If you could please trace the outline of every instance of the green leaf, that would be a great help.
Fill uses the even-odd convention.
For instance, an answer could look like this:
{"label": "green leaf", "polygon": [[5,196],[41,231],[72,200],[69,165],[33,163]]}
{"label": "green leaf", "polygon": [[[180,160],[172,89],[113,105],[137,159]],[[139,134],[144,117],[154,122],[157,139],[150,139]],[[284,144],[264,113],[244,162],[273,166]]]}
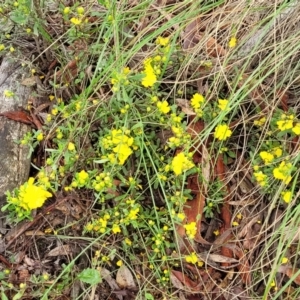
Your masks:
{"label": "green leaf", "polygon": [[106,161],[110,161],[107,159],[102,159],[98,160],[94,160],[94,163],[102,164],[108,162]]}
{"label": "green leaf", "polygon": [[10,18],[11,20],[19,25],[25,25],[27,23],[28,19],[28,15],[25,14],[20,11],[16,10],[17,11],[13,11],[10,15]]}
{"label": "green leaf", "polygon": [[152,294],[148,293],[146,293],[145,296],[146,299],[149,300],[154,300],[154,298]]}
{"label": "green leaf", "polygon": [[84,270],[78,275],[78,277],[82,282],[87,283],[91,285],[95,285],[103,281],[100,275],[99,271],[98,271],[94,269],[88,268]]}
{"label": "green leaf", "polygon": [[8,299],[5,293],[4,292],[3,290],[1,293],[1,299],[4,300],[8,300]]}

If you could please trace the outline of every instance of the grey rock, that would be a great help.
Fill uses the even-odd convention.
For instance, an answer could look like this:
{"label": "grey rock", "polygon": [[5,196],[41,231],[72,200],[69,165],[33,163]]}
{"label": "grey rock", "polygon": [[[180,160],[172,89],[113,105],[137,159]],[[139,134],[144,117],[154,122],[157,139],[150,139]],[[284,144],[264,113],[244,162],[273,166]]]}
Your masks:
{"label": "grey rock", "polygon": [[[29,175],[30,163],[30,151],[29,147],[18,144],[16,141],[21,140],[27,132],[31,130],[30,126],[5,118],[7,117],[0,116],[0,207],[2,207],[5,201],[5,192],[8,190],[12,190],[27,181]],[[26,108],[27,100],[31,92],[31,89],[20,84],[24,75],[24,70],[20,64],[13,62],[11,59],[3,57],[0,66],[0,113],[19,110],[22,108]],[[12,97],[6,97],[4,94],[5,90],[12,91],[15,95]]]}

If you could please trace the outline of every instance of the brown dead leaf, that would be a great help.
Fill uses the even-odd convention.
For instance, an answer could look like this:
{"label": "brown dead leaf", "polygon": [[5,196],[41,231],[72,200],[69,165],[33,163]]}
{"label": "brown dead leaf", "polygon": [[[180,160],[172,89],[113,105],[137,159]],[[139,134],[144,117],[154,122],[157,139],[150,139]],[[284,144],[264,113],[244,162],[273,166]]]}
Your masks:
{"label": "brown dead leaf", "polygon": [[203,183],[204,193],[207,194],[208,189],[208,185],[210,182],[211,172],[211,168],[210,164],[211,160],[209,153],[206,146],[203,143],[202,148],[202,160],[201,167],[203,179]]}
{"label": "brown dead leaf", "polygon": [[[208,38],[206,41],[206,51],[208,55],[208,56],[216,58],[218,57],[225,56],[227,52],[226,51],[217,41],[217,40],[212,37],[208,37]],[[200,38],[204,39],[204,35],[200,35]]]}
{"label": "brown dead leaf", "polygon": [[289,267],[289,266],[282,265],[278,268],[278,272],[286,275],[291,279],[298,285],[300,285],[300,269],[296,268]]}
{"label": "brown dead leaf", "polygon": [[195,111],[191,108],[190,103],[191,102],[185,99],[177,98],[176,97],[175,101],[177,105],[181,108],[182,112],[189,116],[194,116],[196,115]]}
{"label": "brown dead leaf", "polygon": [[31,267],[35,266],[35,261],[27,256],[28,255],[25,255],[24,260],[25,264]]}
{"label": "brown dead leaf", "polygon": [[125,289],[129,289],[133,290],[136,289],[136,285],[132,274],[128,267],[124,265],[122,265],[117,272],[116,278],[116,282],[120,288]]}
{"label": "brown dead leaf", "polygon": [[33,77],[26,78],[20,82],[22,83],[21,84],[28,87],[31,87],[37,84],[35,76],[31,76]]}
{"label": "brown dead leaf", "polygon": [[188,24],[187,25],[184,31],[182,36],[183,38],[183,49],[187,50],[188,49],[194,48],[197,44],[199,42],[198,33],[199,32],[201,19],[199,17],[195,19]]}
{"label": "brown dead leaf", "polygon": [[170,279],[174,287],[185,290],[191,292],[196,292],[200,291],[200,284],[190,279],[188,276],[181,272],[176,270],[172,270],[170,275]]}
{"label": "brown dead leaf", "polygon": [[63,245],[59,246],[55,248],[50,251],[49,252],[46,256],[51,256],[49,257],[64,255],[68,255],[72,253],[72,251],[70,247],[70,245]]}
{"label": "brown dead leaf", "polygon": [[[193,200],[187,202],[183,210],[186,217],[185,222],[186,220],[186,223],[196,222],[197,232],[194,239],[196,242],[208,245],[212,245],[201,237],[201,222],[202,221],[201,217],[202,215],[205,202],[204,196],[200,193],[199,192]],[[181,224],[177,226],[176,231],[181,238],[185,241],[187,240],[186,238],[186,234],[184,226],[184,224]],[[188,244],[183,244],[180,248],[183,253],[190,252],[187,250],[192,250],[192,245]]]}
{"label": "brown dead leaf", "polygon": [[208,259],[209,259],[215,262],[222,263],[238,263],[239,261],[237,259],[228,257],[222,255],[216,254],[208,254]]}
{"label": "brown dead leaf", "polygon": [[[105,280],[112,290],[115,291],[119,290],[119,287],[115,279],[110,275],[111,273],[110,271],[105,268],[101,268],[100,270],[100,274],[103,279],[104,280]],[[123,298],[123,296],[118,294],[116,294],[116,297],[120,300],[124,299]]]}
{"label": "brown dead leaf", "polygon": [[[223,224],[221,229],[221,233],[222,233],[231,227],[231,216],[230,207],[228,203],[229,199],[229,196],[225,196],[220,215],[222,220],[223,220]],[[220,181],[224,184],[224,190],[226,193],[226,195],[230,195],[230,191],[228,186],[226,182],[225,173],[225,167],[222,155],[217,156],[216,167],[215,173],[218,177]],[[232,251],[225,246],[221,246],[221,254],[227,257],[232,258]],[[226,267],[230,266],[230,264],[226,263],[222,263],[222,265]]]}
{"label": "brown dead leaf", "polygon": [[242,279],[243,283],[247,285],[251,285],[251,272],[250,265],[248,259],[246,255],[237,245],[229,244],[226,246],[233,252],[235,256],[239,258],[239,260],[240,264],[238,265],[239,273]]}
{"label": "brown dead leaf", "polygon": [[0,112],[0,116],[3,116],[9,119],[13,120],[17,122],[23,123],[28,125],[32,125],[33,123],[32,117],[26,112],[24,111],[9,111],[1,113]]}

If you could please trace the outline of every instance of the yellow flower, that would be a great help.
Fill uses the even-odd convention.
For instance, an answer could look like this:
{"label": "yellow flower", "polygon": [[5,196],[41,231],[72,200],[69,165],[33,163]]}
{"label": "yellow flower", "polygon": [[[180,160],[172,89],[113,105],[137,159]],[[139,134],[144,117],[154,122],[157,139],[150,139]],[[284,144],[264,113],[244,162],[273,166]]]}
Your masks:
{"label": "yellow flower", "polygon": [[112,231],[114,234],[121,233],[121,229],[119,225],[115,224],[113,224]]}
{"label": "yellow flower", "polygon": [[37,138],[36,136],[37,141],[42,141],[44,138],[43,133],[40,132],[37,136]]}
{"label": "yellow flower", "polygon": [[154,69],[151,64],[152,60],[151,58],[144,60],[144,69],[142,73],[144,76],[144,77],[141,82],[144,87],[151,87],[156,83],[157,79]]}
{"label": "yellow flower", "polygon": [[128,238],[124,238],[126,239],[124,240],[127,245],[131,246],[132,245],[132,241]]}
{"label": "yellow flower", "polygon": [[282,264],[286,264],[289,260],[287,257],[283,257],[282,260]]}
{"label": "yellow flower", "polygon": [[194,167],[193,161],[192,163],[189,158],[187,158],[183,152],[181,152],[174,157],[171,164],[173,172],[174,172],[176,176],[177,176],[190,169]]}
{"label": "yellow flower", "polygon": [[219,109],[223,111],[228,110],[228,102],[230,102],[226,99],[219,99],[218,102],[218,107],[221,108]]}
{"label": "yellow flower", "polygon": [[278,158],[282,156],[282,152],[283,152],[281,148],[279,147],[275,147],[274,149],[273,147],[272,153]]}
{"label": "yellow flower", "polygon": [[273,176],[277,179],[281,180],[286,184],[287,184],[291,181],[292,177],[290,175],[291,172],[293,167],[291,163],[287,163],[284,161],[282,161],[279,166],[280,167],[274,168],[273,172]]}
{"label": "yellow flower", "polygon": [[58,109],[56,108],[54,108],[51,110],[51,114],[54,115],[54,116],[58,114]]}
{"label": "yellow flower", "polygon": [[266,121],[266,117],[263,117],[259,119],[254,121],[254,125],[258,126],[259,127],[263,126],[264,125]]}
{"label": "yellow flower", "polygon": [[75,144],[71,142],[69,142],[68,145],[68,150],[70,151],[74,151],[75,149]]}
{"label": "yellow flower", "polygon": [[191,239],[194,239],[197,232],[197,229],[196,222],[191,222],[186,224],[184,226],[187,236]]}
{"label": "yellow flower", "polygon": [[220,231],[219,230],[215,230],[214,232],[213,230],[214,235],[216,236],[220,235]]}
{"label": "yellow flower", "polygon": [[9,90],[4,90],[4,96],[10,98],[14,96],[14,92],[13,92]]}
{"label": "yellow flower", "polygon": [[185,218],[186,217],[184,213],[178,213],[177,216],[182,222]]}
{"label": "yellow flower", "polygon": [[244,216],[240,213],[239,212],[236,216],[240,221],[243,217]]}
{"label": "yellow flower", "polygon": [[233,48],[236,47],[237,41],[236,37],[231,37],[231,38],[229,42],[229,46],[228,44],[229,48]]}
{"label": "yellow flower", "polygon": [[276,285],[276,284],[274,280],[272,280],[271,285],[270,283],[271,287],[274,287],[275,289]]}
{"label": "yellow flower", "polygon": [[121,267],[123,265],[123,261],[122,260],[118,260],[116,264],[117,266]]}
{"label": "yellow flower", "polygon": [[295,133],[293,134],[300,135],[300,123],[296,123],[296,124],[292,129],[292,131]]}
{"label": "yellow flower", "polygon": [[83,185],[87,182],[89,178],[89,174],[84,170],[83,170],[79,173],[78,174],[78,180],[79,184]]}
{"label": "yellow flower", "polygon": [[81,19],[73,17],[70,19],[70,22],[74,24],[75,25],[80,25],[82,23]]}
{"label": "yellow flower", "polygon": [[232,131],[230,130],[228,125],[224,124],[218,124],[216,128],[214,133],[214,137],[217,139],[222,140],[220,141],[225,140],[231,136],[232,135]]}
{"label": "yellow flower", "polygon": [[167,114],[170,110],[170,108],[168,103],[165,99],[165,101],[159,101],[157,102],[157,106],[160,112],[164,114]]}
{"label": "yellow flower", "polygon": [[118,160],[120,165],[123,165],[127,159],[133,152],[131,148],[126,144],[122,143],[121,143],[114,148],[113,149],[113,153],[114,151],[117,155]]}
{"label": "yellow flower", "polygon": [[281,193],[283,200],[287,203],[289,203],[291,201],[292,197],[292,192],[290,191],[286,191]]}
{"label": "yellow flower", "polygon": [[195,109],[196,109],[200,108],[202,103],[203,103],[205,99],[204,98],[201,94],[197,93],[195,93],[192,98],[191,101],[191,106]]}
{"label": "yellow flower", "polygon": [[82,15],[83,13],[84,15],[85,9],[84,8],[79,6],[80,7],[76,7],[78,8],[76,9],[78,14]]}
{"label": "yellow flower", "polygon": [[139,211],[139,207],[135,208],[130,210],[128,216],[126,217],[130,220],[135,220],[137,219],[137,215]]}
{"label": "yellow flower", "polygon": [[70,7],[66,6],[63,11],[64,14],[69,14],[70,12]]}
{"label": "yellow flower", "polygon": [[189,255],[186,255],[185,258],[186,262],[189,263],[196,264],[198,262],[198,258],[195,252],[193,252]]}
{"label": "yellow flower", "polygon": [[261,151],[259,155],[260,155],[260,156],[264,162],[264,164],[268,164],[272,162],[274,160],[274,156],[273,154],[269,153],[266,151]]}
{"label": "yellow flower", "polygon": [[256,180],[259,184],[260,186],[264,187],[266,185],[267,181],[267,175],[266,175],[261,171],[257,172],[254,172],[253,174]]}
{"label": "yellow flower", "polygon": [[293,123],[294,115],[290,115],[282,114],[281,116],[281,120],[277,121],[276,123],[278,127],[279,130],[282,131],[288,130],[293,128]]}
{"label": "yellow flower", "polygon": [[9,52],[14,52],[15,50],[15,48],[11,46],[9,50],[11,51]]}
{"label": "yellow flower", "polygon": [[52,194],[46,190],[43,186],[34,185],[34,178],[30,177],[32,178],[29,178],[28,182],[21,186],[19,190],[19,194],[18,196],[19,202],[21,207],[28,211],[31,210],[41,207],[47,199],[48,198],[52,197]]}
{"label": "yellow flower", "polygon": [[159,45],[163,46],[167,46],[169,42],[169,38],[168,37],[164,38],[160,36],[156,39],[156,43]]}
{"label": "yellow flower", "polygon": [[232,223],[233,226],[238,226],[239,224],[239,223],[235,221],[233,222]]}
{"label": "yellow flower", "polygon": [[4,50],[5,48],[4,44],[0,44],[0,51]]}

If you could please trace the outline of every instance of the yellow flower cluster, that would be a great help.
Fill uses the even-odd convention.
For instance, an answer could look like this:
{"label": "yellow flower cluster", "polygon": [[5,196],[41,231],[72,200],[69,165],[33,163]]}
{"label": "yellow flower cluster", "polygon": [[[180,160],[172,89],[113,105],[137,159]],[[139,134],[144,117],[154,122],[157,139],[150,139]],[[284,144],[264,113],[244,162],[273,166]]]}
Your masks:
{"label": "yellow flower cluster", "polygon": [[193,252],[190,254],[185,256],[185,259],[187,263],[197,264],[200,267],[202,267],[204,263],[202,263],[204,262],[200,260],[195,252]]}
{"label": "yellow flower cluster", "polygon": [[228,138],[232,135],[232,131],[230,129],[228,125],[224,124],[218,124],[216,128],[214,133],[214,137],[219,140],[222,141],[226,140]]}
{"label": "yellow flower cluster", "polygon": [[292,197],[292,192],[290,191],[285,191],[281,193],[282,199],[287,203],[289,203],[291,201]]}
{"label": "yellow flower cluster", "polygon": [[273,176],[277,179],[281,180],[286,184],[287,184],[291,181],[292,177],[290,174],[291,174],[293,167],[293,165],[284,161],[282,161],[279,166],[280,167],[274,168],[273,172]]}
{"label": "yellow flower cluster", "polygon": [[229,101],[226,99],[219,99],[218,102],[218,106],[221,111],[228,111],[228,105]]}
{"label": "yellow flower cluster", "polygon": [[147,58],[144,62],[144,69],[142,73],[144,76],[141,83],[145,87],[153,87],[153,86],[157,81],[157,77],[153,66],[152,65],[153,59],[151,58]]}
{"label": "yellow flower cluster", "polygon": [[80,187],[84,187],[88,184],[89,180],[89,175],[85,170],[81,170],[81,171],[76,173],[75,176],[75,177],[71,184],[71,187],[75,188]]}
{"label": "yellow flower cluster", "polygon": [[[82,24],[83,23],[81,22],[88,21],[84,19],[84,14],[85,10],[84,8],[79,6],[79,7],[76,8],[76,13],[74,17],[70,18],[70,21],[73,25],[78,26]],[[67,7],[64,7],[63,12],[64,15],[67,15],[71,13],[71,8],[69,6],[65,6]]]}
{"label": "yellow flower cluster", "polygon": [[202,108],[201,109],[203,102],[204,104],[205,99],[202,94],[196,93],[195,93],[192,98],[191,101],[191,105],[198,117],[202,117],[203,113]]}
{"label": "yellow flower cluster", "polygon": [[161,73],[161,69],[162,63],[164,63],[167,59],[166,55],[165,54],[169,52],[170,48],[169,42],[169,38],[158,37],[156,40],[156,44],[160,46],[157,50],[156,53],[158,55],[154,55],[154,57],[150,57],[144,60],[143,65],[144,67],[142,73],[143,77],[141,81],[141,84],[145,87],[153,87],[156,82],[157,82],[157,78]]}
{"label": "yellow flower cluster", "polygon": [[233,36],[232,38],[231,36],[229,43],[228,44],[229,48],[233,48],[236,47],[237,42],[237,38]]}
{"label": "yellow flower cluster", "polygon": [[26,211],[30,211],[37,208],[42,207],[45,202],[48,198],[52,197],[52,194],[46,190],[45,186],[43,185],[38,184],[34,184],[35,179],[31,177],[28,181],[20,187],[16,197],[13,197],[7,200],[11,203],[22,208]]}
{"label": "yellow flower cluster", "polygon": [[117,224],[113,224],[112,229],[112,231],[114,234],[121,233],[121,229],[119,225]]}
{"label": "yellow flower cluster", "polygon": [[171,163],[171,167],[176,176],[177,176],[190,169],[194,167],[194,163],[182,152],[181,152],[174,157]]}
{"label": "yellow flower cluster", "polygon": [[93,187],[95,191],[100,192],[104,191],[105,189],[112,188],[113,184],[113,181],[109,173],[101,172],[103,173],[101,173],[95,177],[95,178],[92,182],[92,187]]}
{"label": "yellow flower cluster", "polygon": [[295,116],[291,114],[292,115],[282,114],[280,120],[276,122],[277,125],[279,130],[282,131],[288,130],[293,128],[293,123]]}
{"label": "yellow flower cluster", "polygon": [[266,151],[261,151],[259,155],[260,155],[261,159],[263,160],[265,164],[269,164],[270,163],[274,160],[274,156],[273,154]]}
{"label": "yellow flower cluster", "polygon": [[296,123],[292,129],[293,133],[297,135],[300,135],[300,123]]}
{"label": "yellow flower cluster", "polygon": [[169,39],[168,37],[164,38],[160,36],[156,39],[156,44],[157,44],[164,47],[168,45],[169,43]]}
{"label": "yellow flower cluster", "polygon": [[184,226],[187,236],[191,239],[194,239],[197,232],[197,229],[196,222],[191,222],[186,224]]}
{"label": "yellow flower cluster", "polygon": [[158,101],[156,105],[157,105],[158,110],[163,114],[168,114],[171,108],[170,107],[167,101],[165,100],[163,101]]}
{"label": "yellow flower cluster", "polygon": [[136,148],[133,137],[130,136],[130,130],[126,129],[123,130],[119,129],[115,129],[111,131],[111,133],[102,139],[101,143],[104,149],[107,149],[113,151],[105,157],[108,158],[111,163],[117,163],[121,165],[123,165],[128,158],[133,152]]}
{"label": "yellow flower cluster", "polygon": [[91,231],[102,233],[102,234],[106,232],[108,223],[109,218],[110,220],[110,215],[106,213],[103,217],[99,217],[99,218],[91,222],[86,225],[85,230],[90,232]]}
{"label": "yellow flower cluster", "polygon": [[14,96],[14,92],[13,92],[9,90],[4,90],[3,94],[4,94],[5,97],[10,98]]}
{"label": "yellow flower cluster", "polygon": [[261,171],[256,171],[258,172],[254,172],[253,174],[256,180],[261,187],[262,187],[266,186],[267,182],[267,175],[265,174]]}
{"label": "yellow flower cluster", "polygon": [[170,147],[171,148],[175,148],[184,145],[188,145],[191,140],[191,137],[185,130],[182,126],[181,124],[175,124],[171,127],[172,133],[173,131],[174,136],[169,138],[168,143]]}
{"label": "yellow flower cluster", "polygon": [[254,121],[254,125],[259,126],[257,127],[261,127],[265,124],[266,120],[266,117],[263,117]]}
{"label": "yellow flower cluster", "polygon": [[280,147],[276,147],[269,151],[261,151],[259,154],[261,158],[264,162],[265,166],[266,165],[272,162],[275,158],[276,157],[278,158],[282,156],[282,149]]}

